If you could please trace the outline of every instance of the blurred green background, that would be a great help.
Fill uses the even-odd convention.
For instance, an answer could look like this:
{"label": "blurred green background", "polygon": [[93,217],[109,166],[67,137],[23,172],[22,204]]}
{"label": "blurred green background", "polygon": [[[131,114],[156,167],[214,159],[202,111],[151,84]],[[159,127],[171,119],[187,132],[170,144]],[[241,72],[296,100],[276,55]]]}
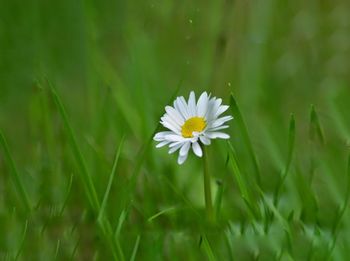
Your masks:
{"label": "blurred green background", "polygon": [[[31,207],[28,213],[13,177],[10,161],[2,149],[0,155],[0,259],[45,260],[107,260],[112,258],[122,260],[232,260],[345,260],[350,250],[350,226],[348,213],[349,181],[347,174],[347,159],[350,143],[350,3],[345,0],[279,1],[275,0],[157,1],[121,1],[115,0],[87,1],[0,0],[0,128],[3,132]],[[229,103],[232,92],[246,123],[253,151],[244,137],[244,128],[234,119],[229,130],[235,154],[226,141],[215,141],[208,150],[215,199],[222,198],[216,225],[206,224],[202,186],[201,160],[192,155],[183,167],[176,164],[176,156],[168,154],[166,149],[156,150],[150,140],[166,105],[174,95],[188,96],[190,89],[198,94],[205,90]],[[87,194],[85,171],[91,177],[99,203],[103,200],[118,147],[121,151],[104,216],[108,224],[96,222],[97,214]],[[48,83],[53,84],[65,108],[79,148],[77,152]],[[253,207],[245,204],[237,179],[237,169],[230,164],[232,159],[237,161],[246,187],[252,196]],[[293,135],[288,126],[291,112],[295,117],[295,144],[290,169],[288,165],[288,153]],[[288,174],[281,188],[279,204],[268,204],[284,173]],[[256,179],[255,172],[261,173],[261,184]],[[256,155],[258,170],[252,159]]]}

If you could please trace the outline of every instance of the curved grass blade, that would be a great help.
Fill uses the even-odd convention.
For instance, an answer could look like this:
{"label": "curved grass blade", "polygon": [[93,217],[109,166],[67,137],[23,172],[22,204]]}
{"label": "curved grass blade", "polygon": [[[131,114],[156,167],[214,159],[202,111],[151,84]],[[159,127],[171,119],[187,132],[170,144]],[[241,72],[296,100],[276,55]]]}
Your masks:
{"label": "curved grass blade", "polygon": [[13,159],[9,149],[8,146],[6,139],[1,130],[0,131],[0,143],[3,149],[6,160],[9,166],[12,179],[15,185],[20,197],[22,202],[23,202],[26,212],[30,213],[31,209],[31,204],[27,193],[19,175],[15,162]]}
{"label": "curved grass blade", "polygon": [[291,114],[290,119],[289,127],[288,142],[288,151],[286,165],[283,171],[281,179],[275,191],[274,196],[274,205],[276,206],[278,203],[280,196],[281,191],[283,187],[285,180],[289,172],[293,156],[295,145],[295,119],[293,114]]}
{"label": "curved grass blade", "polygon": [[153,215],[149,218],[148,217],[147,221],[150,222],[160,216],[167,213],[175,211],[178,208],[175,206],[174,206],[164,209],[161,211]]}
{"label": "curved grass blade", "polygon": [[261,187],[261,177],[259,167],[256,156],[253,149],[252,143],[250,139],[246,125],[237,103],[232,93],[230,96],[230,107],[233,114],[235,118],[235,121],[240,129],[241,135],[246,146],[248,150],[250,156],[253,163],[254,169],[255,171],[256,181],[259,187]]}

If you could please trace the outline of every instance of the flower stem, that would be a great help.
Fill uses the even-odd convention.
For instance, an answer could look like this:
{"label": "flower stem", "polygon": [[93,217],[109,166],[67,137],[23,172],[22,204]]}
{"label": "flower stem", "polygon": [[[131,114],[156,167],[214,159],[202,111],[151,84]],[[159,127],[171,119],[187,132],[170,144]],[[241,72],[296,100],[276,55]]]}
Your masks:
{"label": "flower stem", "polygon": [[203,168],[204,184],[204,188],[205,202],[207,215],[208,221],[213,222],[214,222],[214,215],[212,201],[211,193],[210,178],[210,174],[208,168],[207,152],[205,146],[203,146]]}

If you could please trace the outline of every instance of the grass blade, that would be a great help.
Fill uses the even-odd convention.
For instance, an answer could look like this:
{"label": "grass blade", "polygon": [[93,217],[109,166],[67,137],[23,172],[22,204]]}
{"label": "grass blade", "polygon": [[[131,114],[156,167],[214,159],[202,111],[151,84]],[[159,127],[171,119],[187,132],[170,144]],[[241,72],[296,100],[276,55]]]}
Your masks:
{"label": "grass blade", "polygon": [[27,232],[28,226],[28,220],[26,220],[23,231],[22,237],[20,243],[20,245],[16,255],[15,260],[18,260],[22,251],[24,244]]}
{"label": "grass blade", "polygon": [[167,213],[175,211],[178,208],[175,206],[174,206],[164,209],[153,215],[149,218],[148,217],[147,221],[150,222],[160,216]]}
{"label": "grass blade", "polygon": [[235,118],[235,122],[236,122],[240,130],[241,134],[241,136],[247,148],[252,161],[254,167],[257,184],[261,187],[261,177],[259,168],[256,156],[254,152],[253,148],[248,132],[246,125],[237,103],[232,93],[230,96],[230,107],[233,114]]}
{"label": "grass blade", "polygon": [[51,83],[49,81],[49,86],[55,103],[58,109],[68,136],[71,148],[72,148],[73,152],[80,169],[81,177],[88,199],[94,212],[97,214],[100,208],[100,204],[97,195],[92,179],[89,173],[83,156],[76,140],[75,134],[69,122],[67,114],[62,102],[57,93],[57,92]]}
{"label": "grass blade", "polygon": [[283,171],[281,179],[276,189],[274,196],[274,205],[276,206],[278,203],[280,195],[280,193],[283,187],[286,178],[289,172],[291,163],[292,162],[295,144],[295,119],[293,114],[291,114],[290,119],[289,127],[288,142],[288,151],[286,165],[284,170]]}
{"label": "grass blade", "polygon": [[317,138],[319,142],[323,145],[325,142],[323,131],[320,123],[319,118],[314,105],[311,105],[310,116],[310,125],[309,134],[310,140],[314,141]]}
{"label": "grass blade", "polygon": [[238,162],[235,151],[231,143],[228,141],[229,150],[230,156],[230,161],[233,171],[234,176],[237,182],[238,187],[241,193],[241,195],[244,201],[248,207],[248,209],[252,219],[256,218],[258,215],[257,209],[254,204],[249,190],[245,180],[244,179],[241,172],[239,167]]}
{"label": "grass blade", "polygon": [[[100,210],[100,205],[94,184],[90,175],[84,158],[81,152],[76,139],[75,134],[69,122],[68,117],[62,102],[59,97],[53,85],[48,81],[49,86],[55,103],[58,108],[60,114],[68,136],[70,145],[72,149],[80,170],[81,178],[86,194],[94,214],[98,215]],[[105,239],[108,243],[110,245],[113,256],[116,260],[124,260],[122,255],[120,255],[122,249],[118,249],[118,246],[113,237],[111,225],[107,219],[104,219],[97,223],[99,226],[105,237]],[[119,259],[117,253],[119,253]]]}
{"label": "grass blade", "polygon": [[[148,151],[153,141],[153,138],[156,133],[161,129],[161,125],[162,124],[158,123],[155,129],[150,137],[147,141],[141,148],[138,153],[136,157],[137,160],[128,185],[128,192],[130,193],[126,193],[131,195],[135,189],[137,178],[141,170],[142,165],[144,162]],[[175,91],[169,100],[170,101],[166,104],[169,104],[174,100],[177,95],[179,91],[181,86],[182,80],[181,80],[178,85]],[[131,198],[130,196],[129,199]]]}
{"label": "grass blade", "polygon": [[67,190],[65,198],[61,209],[60,212],[59,216],[61,217],[62,216],[65,209],[67,205],[68,201],[71,191],[74,177],[73,178],[73,174],[72,173],[69,181]]}
{"label": "grass blade", "polygon": [[344,201],[342,206],[339,208],[335,221],[334,221],[332,230],[333,238],[328,251],[328,256],[326,260],[330,260],[331,257],[335,247],[340,231],[340,225],[346,210],[347,209],[350,197],[350,153],[348,157],[347,168],[347,174],[346,172],[347,178],[346,176],[347,181],[346,192]]}
{"label": "grass blade", "polygon": [[204,236],[206,235],[202,236],[202,245],[205,252],[209,261],[215,261],[216,259],[213,252],[208,240],[206,236]]}
{"label": "grass blade", "polygon": [[139,245],[140,241],[140,235],[138,235],[133,249],[132,256],[130,257],[130,261],[134,261],[135,260]]}
{"label": "grass blade", "polygon": [[10,168],[10,171],[12,179],[15,185],[21,199],[28,214],[31,210],[31,204],[29,200],[29,198],[23,184],[21,180],[14,160],[13,159],[9,150],[7,142],[1,130],[0,131],[0,143],[3,149],[6,160],[7,161]]}
{"label": "grass blade", "polygon": [[215,197],[214,205],[215,213],[215,219],[217,223],[220,217],[220,212],[222,201],[223,194],[224,190],[224,186],[222,180],[217,180],[216,183],[218,187]]}
{"label": "grass blade", "polygon": [[101,206],[98,216],[98,221],[100,221],[102,217],[103,217],[105,213],[105,209],[107,204],[107,202],[114,179],[116,172],[117,167],[119,158],[124,144],[125,136],[123,136],[121,140],[117,151],[115,157],[111,173],[109,179],[108,183],[104,196]]}

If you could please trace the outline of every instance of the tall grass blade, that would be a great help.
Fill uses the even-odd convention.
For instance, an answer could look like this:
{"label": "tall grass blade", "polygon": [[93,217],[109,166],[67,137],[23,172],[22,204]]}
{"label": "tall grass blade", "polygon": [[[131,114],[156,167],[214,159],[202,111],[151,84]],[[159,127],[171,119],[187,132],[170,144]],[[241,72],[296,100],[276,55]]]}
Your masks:
{"label": "tall grass blade", "polygon": [[253,164],[255,172],[256,180],[257,184],[261,187],[261,176],[258,163],[257,160],[249,135],[246,125],[237,103],[232,93],[230,96],[230,107],[234,117],[235,117],[235,121],[239,128],[241,133],[241,136],[247,148]]}
{"label": "tall grass blade", "polygon": [[[62,102],[59,97],[54,87],[50,81],[48,81],[49,86],[55,103],[58,108],[60,114],[64,125],[66,130],[70,145],[72,149],[80,170],[80,177],[82,181],[88,200],[95,215],[98,216],[100,209],[100,204],[97,195],[96,190],[91,177],[88,170],[85,160],[81,152],[76,139],[75,134],[69,122],[68,117]],[[123,257],[121,255],[118,259],[117,253],[121,250],[116,248],[117,246],[112,233],[112,229],[108,219],[104,219],[96,224],[100,225],[99,226],[105,237],[105,239],[108,243],[110,245],[113,256],[116,260],[118,260]]]}
{"label": "tall grass blade", "polygon": [[57,92],[53,85],[48,81],[49,86],[55,103],[58,109],[64,125],[67,132],[67,137],[68,135],[70,145],[73,151],[75,157],[80,169],[81,179],[90,204],[95,213],[99,213],[100,205],[94,185],[83,156],[76,140],[75,134],[69,122],[67,114],[63,104],[57,93]]}

